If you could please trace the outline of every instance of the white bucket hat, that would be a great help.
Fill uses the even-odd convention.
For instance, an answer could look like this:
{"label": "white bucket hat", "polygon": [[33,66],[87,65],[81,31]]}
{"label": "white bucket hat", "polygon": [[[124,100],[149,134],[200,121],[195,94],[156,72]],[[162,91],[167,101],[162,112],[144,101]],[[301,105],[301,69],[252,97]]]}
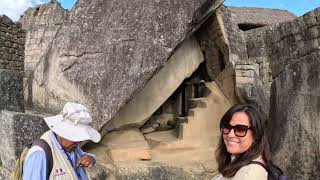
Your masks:
{"label": "white bucket hat", "polygon": [[86,107],[80,104],[72,102],[67,102],[64,107],[62,113],[58,115],[44,118],[46,123],[53,132],[62,137],[66,139],[71,141],[78,142],[87,140],[91,140],[96,143],[100,141],[101,137],[98,131],[97,131],[89,125],[93,121]]}

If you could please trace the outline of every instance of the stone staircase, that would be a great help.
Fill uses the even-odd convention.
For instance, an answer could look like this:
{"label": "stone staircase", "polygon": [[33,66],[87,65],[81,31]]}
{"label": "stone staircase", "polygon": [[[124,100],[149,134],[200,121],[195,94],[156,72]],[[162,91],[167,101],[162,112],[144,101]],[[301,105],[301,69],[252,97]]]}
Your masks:
{"label": "stone staircase", "polygon": [[179,134],[178,139],[185,141],[190,141],[193,145],[206,146],[210,146],[216,143],[213,141],[220,136],[219,126],[220,120],[222,116],[230,106],[230,103],[221,91],[215,82],[207,82],[204,86],[203,97],[190,99],[188,103],[189,110],[186,122],[179,124]]}
{"label": "stone staircase", "polygon": [[[171,130],[165,131],[159,131],[147,134],[145,134],[145,137],[148,142],[151,149],[152,155],[152,159],[158,155],[163,154],[167,149],[169,154],[174,154],[174,150],[180,149],[193,151],[193,150],[201,148],[204,149],[211,148],[209,153],[212,153],[212,148],[215,148],[218,141],[220,135],[219,128],[219,123],[222,116],[227,110],[231,105],[228,100],[220,90],[215,82],[203,82],[203,92],[199,98],[195,98],[188,100],[188,116],[184,117],[178,117],[176,123],[177,123],[176,128]],[[159,159],[163,159],[163,157],[159,157]]]}

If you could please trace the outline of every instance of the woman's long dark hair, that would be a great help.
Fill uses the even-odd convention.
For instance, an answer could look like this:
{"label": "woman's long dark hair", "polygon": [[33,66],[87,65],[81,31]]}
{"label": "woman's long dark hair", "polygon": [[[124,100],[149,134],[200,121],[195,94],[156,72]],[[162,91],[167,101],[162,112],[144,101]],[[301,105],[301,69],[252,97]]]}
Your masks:
{"label": "woman's long dark hair", "polygon": [[218,148],[216,152],[216,157],[218,164],[218,169],[221,174],[225,177],[233,177],[240,168],[249,164],[253,160],[257,158],[261,155],[263,159],[266,166],[268,167],[271,162],[270,157],[269,147],[265,131],[265,126],[266,120],[262,113],[261,113],[257,107],[251,104],[237,104],[232,107],[225,113],[220,122],[220,127],[225,124],[229,124],[233,115],[237,112],[244,112],[249,118],[252,129],[254,140],[253,144],[251,146],[248,150],[241,154],[237,155],[235,159],[231,163],[231,154],[227,150],[226,146],[223,139],[223,135],[222,134],[219,143]]}

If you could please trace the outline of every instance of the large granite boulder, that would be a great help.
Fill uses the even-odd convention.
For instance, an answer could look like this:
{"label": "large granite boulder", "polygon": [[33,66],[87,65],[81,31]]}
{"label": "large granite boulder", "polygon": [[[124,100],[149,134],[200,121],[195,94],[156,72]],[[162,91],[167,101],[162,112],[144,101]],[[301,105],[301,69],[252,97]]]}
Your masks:
{"label": "large granite boulder", "polygon": [[0,140],[1,145],[0,148],[1,153],[0,154],[2,165],[9,169],[11,169],[14,167],[16,158],[19,156],[22,151],[28,144],[32,143],[33,139],[38,138],[46,131],[49,130],[45,122],[41,116],[17,112],[8,111],[6,110],[2,110],[0,116],[0,137],[2,137]]}
{"label": "large granite boulder", "polygon": [[0,167],[0,179],[3,180],[7,179],[8,175],[9,177],[10,171],[2,165]]}
{"label": "large granite boulder", "polygon": [[9,110],[11,111],[24,112],[24,108],[23,89],[23,81],[22,74],[18,72],[9,70],[0,69],[0,110],[3,109]]}
{"label": "large granite boulder", "polygon": [[280,74],[274,81],[272,88],[271,95],[270,120],[269,129],[273,131],[270,134],[270,140],[271,148],[275,162],[284,167],[285,171],[289,176],[289,179],[317,179],[320,175],[320,165],[319,161],[320,157],[320,125],[319,121],[320,113],[320,62],[318,58],[320,54],[318,51],[313,57],[306,59],[302,62],[293,64],[287,67],[285,71]]}
{"label": "large granite boulder", "polygon": [[34,73],[33,90],[33,102],[35,106],[55,112],[60,111],[66,101],[77,101],[89,107],[94,117],[94,127],[99,129],[133,96],[139,91],[158,70],[162,68],[177,46],[193,32],[223,0],[184,0],[166,1],[152,0],[145,1],[137,0],[130,1],[124,0],[112,1],[90,0],[79,0],[70,13],[69,20],[58,30],[55,38],[40,61]]}

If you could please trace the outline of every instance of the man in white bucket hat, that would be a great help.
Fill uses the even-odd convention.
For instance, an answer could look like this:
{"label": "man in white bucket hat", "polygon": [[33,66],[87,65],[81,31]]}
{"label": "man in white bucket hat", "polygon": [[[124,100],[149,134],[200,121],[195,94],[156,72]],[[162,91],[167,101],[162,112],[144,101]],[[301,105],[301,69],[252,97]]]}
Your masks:
{"label": "man in white bucket hat", "polygon": [[43,149],[36,145],[32,146],[27,155],[23,167],[23,180],[43,180],[47,179],[62,180],[86,180],[88,179],[86,171],[84,167],[91,167],[95,162],[95,156],[92,154],[86,153],[82,151],[79,145],[81,141],[91,140],[96,143],[100,141],[101,137],[99,133],[90,126],[92,119],[86,107],[78,103],[68,102],[65,105],[61,114],[55,116],[43,118],[51,130],[49,130],[40,137],[47,142],[51,150],[53,163],[51,172],[47,173],[51,170],[47,170],[46,155]]}

